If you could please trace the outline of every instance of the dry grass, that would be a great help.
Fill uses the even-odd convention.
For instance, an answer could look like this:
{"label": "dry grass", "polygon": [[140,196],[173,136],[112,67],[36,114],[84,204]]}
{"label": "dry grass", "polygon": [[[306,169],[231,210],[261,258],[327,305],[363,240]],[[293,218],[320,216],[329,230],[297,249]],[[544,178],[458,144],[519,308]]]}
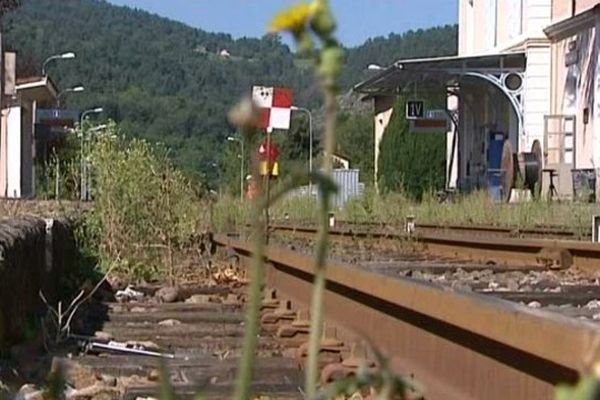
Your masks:
{"label": "dry grass", "polygon": [[[403,224],[408,216],[414,216],[417,222],[451,225],[490,225],[508,227],[529,228],[545,226],[558,226],[567,228],[577,233],[584,234],[590,232],[592,216],[600,213],[600,205],[583,203],[534,201],[516,204],[495,203],[485,193],[480,192],[462,196],[449,203],[440,203],[435,196],[427,196],[420,202],[416,202],[399,193],[392,193],[384,195],[377,195],[368,191],[362,196],[351,201],[342,209],[336,211],[336,217],[340,220],[362,223]],[[291,221],[302,224],[313,224],[317,222],[318,206],[316,201],[307,197],[287,197],[275,205],[271,212],[274,223],[286,221],[286,216]],[[228,197],[224,197],[213,206],[213,228],[217,231],[234,231],[238,227],[246,225],[250,219],[250,204]]]}

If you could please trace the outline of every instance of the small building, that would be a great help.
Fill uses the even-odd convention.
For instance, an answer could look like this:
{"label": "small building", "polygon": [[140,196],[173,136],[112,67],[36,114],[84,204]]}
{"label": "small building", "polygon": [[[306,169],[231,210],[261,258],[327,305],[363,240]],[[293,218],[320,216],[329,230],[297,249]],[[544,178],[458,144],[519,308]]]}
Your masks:
{"label": "small building", "polygon": [[[505,169],[513,158],[524,160],[534,153],[540,164],[535,176],[543,194],[549,190],[549,174],[542,179],[542,169],[552,170],[558,195],[571,198],[573,175],[578,170],[591,170],[595,176],[600,168],[600,85],[599,76],[600,36],[599,0],[514,0],[508,1],[486,0],[459,0],[459,47],[457,56],[399,60],[371,78],[356,85],[355,90],[374,102],[375,126],[375,173],[377,178],[379,146],[391,118],[396,97],[400,94],[445,95],[447,99],[447,113],[451,122],[447,137],[447,159],[446,188],[466,192],[502,185],[525,170],[515,165],[516,172]],[[505,200],[511,193],[504,193]]]}
{"label": "small building", "polygon": [[[58,93],[57,87],[48,76],[42,77],[19,78],[12,89],[8,83],[5,89],[11,91],[10,95],[4,97],[4,101],[2,105],[2,124],[0,132],[0,198],[29,198],[35,196],[35,131],[37,110],[41,108],[50,108],[54,106]],[[6,59],[10,59],[9,52]]]}

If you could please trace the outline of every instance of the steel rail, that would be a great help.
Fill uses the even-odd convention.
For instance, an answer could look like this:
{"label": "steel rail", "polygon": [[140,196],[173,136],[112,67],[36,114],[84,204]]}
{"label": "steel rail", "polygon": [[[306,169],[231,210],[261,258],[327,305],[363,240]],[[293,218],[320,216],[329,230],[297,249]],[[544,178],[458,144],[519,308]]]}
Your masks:
{"label": "steel rail", "polygon": [[[352,266],[331,261],[328,266],[326,293],[324,297],[326,318],[359,335],[367,338],[384,352],[398,372],[425,385],[427,399],[483,399],[487,400],[524,399],[532,400],[553,398],[554,385],[564,382],[575,382],[579,372],[600,355],[600,329],[592,323],[573,319],[486,296],[456,291],[449,288],[405,279],[394,279],[357,269]],[[305,304],[310,302],[314,260],[309,255],[271,246],[266,251],[267,268],[266,283],[294,301]],[[218,236],[214,238],[218,245],[234,251],[245,259],[251,256],[253,247],[248,243],[225,236]]]}
{"label": "steel rail", "polygon": [[[515,238],[497,237],[482,235],[458,235],[448,231],[422,233],[418,231],[413,234],[381,230],[357,230],[350,228],[331,228],[330,235],[331,239],[372,239],[380,242],[388,241],[392,244],[399,241],[410,241],[423,245],[425,251],[432,254],[468,259],[488,264],[501,264],[516,267],[530,268],[534,266],[561,268],[568,268],[574,265],[581,268],[590,269],[597,269],[600,265],[600,244],[582,241],[532,238]],[[303,226],[297,227],[289,225],[271,225],[270,230],[277,232],[299,235],[303,237],[312,238],[316,232],[316,228]]]}
{"label": "steel rail", "polygon": [[[454,234],[487,234],[495,236],[504,236],[517,238],[528,237],[540,237],[558,239],[566,239],[570,240],[574,239],[583,238],[587,239],[591,237],[591,232],[589,229],[581,232],[577,232],[566,227],[562,226],[540,226],[527,228],[517,227],[486,225],[467,225],[445,224],[421,223],[415,223],[414,225],[416,232],[424,233],[432,231],[435,232],[450,232]],[[406,229],[405,225],[374,222],[354,222],[339,220],[335,224],[341,228],[360,230],[364,231],[370,229],[392,231],[402,231]],[[310,224],[301,225],[294,222],[293,225],[310,227]],[[287,224],[279,224],[283,227]]]}

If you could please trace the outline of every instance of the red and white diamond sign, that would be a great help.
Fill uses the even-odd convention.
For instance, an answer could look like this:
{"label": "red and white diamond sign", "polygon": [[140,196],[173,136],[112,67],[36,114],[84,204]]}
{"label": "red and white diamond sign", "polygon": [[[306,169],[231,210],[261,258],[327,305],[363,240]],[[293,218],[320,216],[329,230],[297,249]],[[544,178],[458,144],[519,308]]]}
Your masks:
{"label": "red and white diamond sign", "polygon": [[287,130],[290,128],[291,114],[291,108],[293,104],[293,93],[291,89],[256,86],[253,89],[253,100],[262,111],[260,120],[257,127],[261,129],[283,129]]}

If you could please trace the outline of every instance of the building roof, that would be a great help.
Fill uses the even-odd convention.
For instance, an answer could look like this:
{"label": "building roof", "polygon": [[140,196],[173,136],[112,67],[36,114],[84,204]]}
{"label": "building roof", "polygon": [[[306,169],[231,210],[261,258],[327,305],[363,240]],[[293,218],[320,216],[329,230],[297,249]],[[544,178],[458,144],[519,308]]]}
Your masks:
{"label": "building roof", "polygon": [[58,95],[58,88],[48,76],[40,77],[17,78],[16,87],[17,92],[28,98],[32,98],[41,103],[53,104],[55,102]]}
{"label": "building roof", "polygon": [[411,85],[416,84],[427,86],[451,85],[457,83],[460,77],[473,73],[493,73],[524,72],[526,64],[526,56],[524,52],[509,52],[505,53],[465,56],[454,56],[398,60],[373,77],[354,86],[353,91],[369,95],[385,95],[396,94]]}
{"label": "building roof", "polygon": [[592,28],[600,15],[600,4],[599,4],[583,12],[557,22],[545,28],[544,33],[553,41],[560,41],[576,34],[583,29]]}

